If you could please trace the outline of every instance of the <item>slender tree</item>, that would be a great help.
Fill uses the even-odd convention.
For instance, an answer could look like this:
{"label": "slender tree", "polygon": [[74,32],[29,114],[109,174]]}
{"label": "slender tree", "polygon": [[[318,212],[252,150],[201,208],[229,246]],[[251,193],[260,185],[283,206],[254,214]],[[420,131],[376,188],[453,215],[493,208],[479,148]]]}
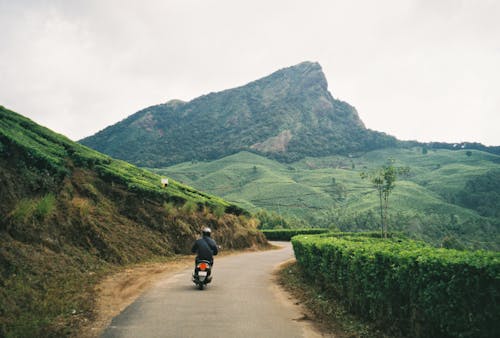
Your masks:
{"label": "slender tree", "polygon": [[381,232],[383,237],[387,239],[388,220],[389,198],[391,193],[395,187],[395,183],[398,177],[399,176],[407,174],[409,171],[409,167],[394,167],[395,159],[388,159],[386,164],[377,170],[370,173],[362,172],[361,175],[362,179],[369,179],[379,196],[379,201],[381,224]]}

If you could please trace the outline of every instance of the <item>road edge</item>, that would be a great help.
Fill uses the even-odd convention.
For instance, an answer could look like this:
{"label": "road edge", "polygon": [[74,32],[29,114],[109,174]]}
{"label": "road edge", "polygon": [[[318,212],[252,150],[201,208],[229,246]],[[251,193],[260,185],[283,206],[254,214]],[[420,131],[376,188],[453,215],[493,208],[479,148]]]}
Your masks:
{"label": "road edge", "polygon": [[278,264],[274,267],[271,276],[271,288],[276,298],[282,305],[296,313],[296,318],[292,318],[301,326],[303,333],[303,337],[308,338],[331,337],[335,337],[332,335],[323,333],[317,323],[312,319],[313,317],[308,309],[295,300],[295,297],[282,286],[278,281],[280,273],[284,266],[295,262],[295,258],[291,258]]}

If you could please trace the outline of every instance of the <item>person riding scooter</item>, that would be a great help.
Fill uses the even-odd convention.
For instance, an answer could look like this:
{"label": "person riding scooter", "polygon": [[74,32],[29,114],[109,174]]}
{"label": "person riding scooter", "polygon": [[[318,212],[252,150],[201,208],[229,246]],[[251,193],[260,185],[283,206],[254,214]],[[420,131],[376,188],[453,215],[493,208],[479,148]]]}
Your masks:
{"label": "person riding scooter", "polygon": [[[195,266],[201,261],[208,261],[212,267],[213,265],[213,256],[218,255],[218,248],[216,243],[211,237],[211,229],[208,227],[204,227],[202,230],[202,238],[198,239],[194,244],[192,248],[192,253],[196,253],[197,255],[195,259]],[[210,274],[206,277],[211,280]]]}

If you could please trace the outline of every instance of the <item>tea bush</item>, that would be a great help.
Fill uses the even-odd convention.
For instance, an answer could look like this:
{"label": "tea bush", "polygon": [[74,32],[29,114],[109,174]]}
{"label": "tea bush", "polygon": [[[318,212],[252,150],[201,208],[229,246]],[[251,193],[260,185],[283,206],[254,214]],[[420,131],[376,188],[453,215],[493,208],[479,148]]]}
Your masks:
{"label": "tea bush", "polygon": [[498,316],[500,312],[500,252],[475,251],[475,252],[433,248],[422,242],[413,241],[396,236],[383,241],[373,233],[368,236],[357,234],[302,235],[293,238],[292,242],[297,260],[304,272],[326,290],[338,296],[345,304],[349,310],[367,319],[381,323],[385,326],[397,327],[403,334],[416,337],[496,337],[500,331]]}
{"label": "tea bush", "polygon": [[321,228],[309,228],[305,229],[280,229],[260,230],[265,236],[268,240],[283,241],[290,241],[293,236],[304,234],[319,234],[326,233],[330,231],[329,229]]}

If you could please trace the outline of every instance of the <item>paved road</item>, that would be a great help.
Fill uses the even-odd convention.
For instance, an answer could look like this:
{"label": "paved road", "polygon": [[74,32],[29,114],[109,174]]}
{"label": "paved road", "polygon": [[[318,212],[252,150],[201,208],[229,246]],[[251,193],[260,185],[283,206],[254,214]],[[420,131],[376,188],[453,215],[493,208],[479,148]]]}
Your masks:
{"label": "paved road", "polygon": [[277,265],[293,256],[291,245],[287,243],[280,243],[284,249],[242,254],[218,258],[215,261],[213,282],[203,291],[198,290],[191,282],[191,269],[162,280],[116,317],[105,331],[102,337],[138,337],[142,338],[157,337],[174,337],[185,338],[189,337],[216,338],[258,337],[289,338],[310,336],[307,326],[302,322],[297,320],[302,316],[296,306],[290,305],[271,283],[272,271]]}

